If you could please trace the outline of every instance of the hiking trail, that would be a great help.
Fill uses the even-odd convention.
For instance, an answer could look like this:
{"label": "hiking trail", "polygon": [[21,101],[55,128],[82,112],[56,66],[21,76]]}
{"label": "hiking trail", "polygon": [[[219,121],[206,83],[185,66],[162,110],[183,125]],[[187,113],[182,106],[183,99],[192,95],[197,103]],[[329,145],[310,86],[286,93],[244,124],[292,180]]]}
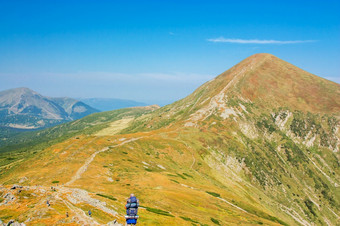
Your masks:
{"label": "hiking trail", "polygon": [[112,148],[118,147],[124,145],[124,144],[132,142],[142,138],[143,137],[138,137],[140,138],[132,138],[128,140],[126,140],[119,144],[112,146],[106,147],[100,150],[93,153],[85,162],[78,170],[75,175],[71,178],[71,180],[65,183],[65,186],[69,186],[70,185],[80,178],[84,172],[86,172],[87,169],[91,162],[92,162],[98,153],[104,152]]}

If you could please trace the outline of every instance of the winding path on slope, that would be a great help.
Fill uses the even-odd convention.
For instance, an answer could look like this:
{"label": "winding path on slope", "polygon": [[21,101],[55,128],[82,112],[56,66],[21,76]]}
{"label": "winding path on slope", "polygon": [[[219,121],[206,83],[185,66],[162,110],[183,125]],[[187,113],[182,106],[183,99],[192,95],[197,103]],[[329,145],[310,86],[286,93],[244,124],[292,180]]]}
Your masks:
{"label": "winding path on slope", "polygon": [[87,169],[90,164],[94,159],[96,156],[96,155],[100,153],[108,150],[111,148],[113,148],[121,146],[127,143],[129,143],[140,139],[144,137],[140,137],[138,138],[134,138],[124,141],[121,143],[113,146],[107,147],[104,148],[100,150],[93,153],[85,162],[78,170],[75,175],[71,178],[71,180],[65,183],[65,186],[69,186],[70,185],[80,178],[82,175]]}
{"label": "winding path on slope", "polygon": [[[96,156],[98,154],[102,152],[104,152],[112,148],[118,147],[123,145],[140,139],[144,137],[139,137],[137,138],[132,138],[124,141],[119,144],[112,146],[106,147],[93,153],[77,171],[74,176],[59,189],[64,194],[73,192],[73,189],[64,187],[64,186],[68,186],[72,184],[77,180],[81,178],[82,174],[86,172],[89,166]],[[60,197],[57,197],[62,200],[67,207],[76,215],[80,222],[84,225],[100,225],[94,219],[87,216],[84,212],[84,211],[78,208],[66,200]],[[103,211],[108,213],[108,211],[103,210]],[[115,225],[121,225],[117,223],[116,223]],[[77,190],[81,190],[83,189],[79,189]],[[89,202],[86,203],[90,204]]]}
{"label": "winding path on slope", "polygon": [[[106,147],[93,153],[77,171],[73,177],[66,183],[58,188],[57,192],[52,195],[56,199],[60,199],[77,218],[82,225],[100,225],[96,220],[87,216],[84,211],[74,205],[61,196],[68,194],[72,195],[76,190],[86,192],[85,190],[79,189],[68,188],[64,187],[73,184],[76,180],[80,179],[83,173],[86,172],[89,166],[96,156],[96,155],[100,153],[108,150],[112,148],[118,147],[131,142],[132,142],[140,139],[144,137],[139,137],[137,138],[133,138],[123,141],[119,144],[112,146]],[[80,195],[82,200],[91,205],[93,205],[88,198],[83,196],[85,195],[77,194]],[[100,209],[107,213],[112,215],[111,210],[104,206]],[[118,222],[116,223],[112,223],[112,225],[120,225]],[[42,187],[40,188],[48,190],[48,187]],[[46,201],[43,198],[42,203]],[[31,186],[27,188],[33,189]],[[97,200],[92,198],[93,200]]]}

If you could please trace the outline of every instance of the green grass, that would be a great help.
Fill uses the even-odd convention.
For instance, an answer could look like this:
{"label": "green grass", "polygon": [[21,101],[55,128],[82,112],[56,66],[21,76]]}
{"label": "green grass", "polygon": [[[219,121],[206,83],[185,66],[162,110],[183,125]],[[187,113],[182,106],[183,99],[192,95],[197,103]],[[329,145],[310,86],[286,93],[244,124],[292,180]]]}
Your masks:
{"label": "green grass", "polygon": [[211,217],[210,219],[214,224],[219,225],[220,225],[220,222],[218,220]]}
{"label": "green grass", "polygon": [[167,211],[166,211],[159,209],[150,207],[140,206],[146,209],[147,211],[160,215],[162,215],[170,217],[175,217]]}
{"label": "green grass", "polygon": [[220,194],[213,192],[207,191],[205,192],[215,197],[220,197]]}
{"label": "green grass", "polygon": [[184,173],[182,174],[188,177],[192,178],[194,177],[186,173]]}
{"label": "green grass", "polygon": [[180,184],[178,181],[171,179],[170,180],[178,184]]}
{"label": "green grass", "polygon": [[106,198],[111,200],[116,201],[117,199],[110,195],[99,194],[97,193],[96,195]]}
{"label": "green grass", "polygon": [[178,176],[185,180],[188,179],[186,177],[178,173],[177,174]]}
{"label": "green grass", "polygon": [[181,216],[179,217],[186,221],[193,222],[191,223],[201,224],[199,222],[191,219],[191,218]]}

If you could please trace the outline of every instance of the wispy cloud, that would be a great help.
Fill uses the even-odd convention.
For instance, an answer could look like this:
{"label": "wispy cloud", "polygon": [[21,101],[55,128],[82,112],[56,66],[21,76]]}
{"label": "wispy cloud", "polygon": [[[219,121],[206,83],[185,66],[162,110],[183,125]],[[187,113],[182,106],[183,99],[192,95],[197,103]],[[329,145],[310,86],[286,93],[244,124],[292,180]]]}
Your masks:
{"label": "wispy cloud", "polygon": [[207,41],[212,42],[232,43],[243,44],[290,44],[305,43],[316,42],[316,40],[290,40],[286,41],[280,40],[268,40],[250,39],[230,39],[222,37],[218,37],[220,38],[208,39],[207,40]]}

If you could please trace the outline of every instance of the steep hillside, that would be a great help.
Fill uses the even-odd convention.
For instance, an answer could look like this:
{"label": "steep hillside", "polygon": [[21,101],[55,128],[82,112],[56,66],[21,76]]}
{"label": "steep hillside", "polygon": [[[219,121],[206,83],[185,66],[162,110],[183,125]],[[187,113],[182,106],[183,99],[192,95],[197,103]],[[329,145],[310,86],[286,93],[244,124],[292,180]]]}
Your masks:
{"label": "steep hillside", "polygon": [[65,122],[80,118],[99,111],[79,101],[69,98],[53,98],[45,97],[34,91],[27,88],[17,88],[0,92],[0,125],[4,127],[26,129],[34,129],[48,127]]}
{"label": "steep hillside", "polygon": [[[53,137],[43,146],[39,143],[25,145],[25,150],[21,152],[13,151],[2,154],[0,179],[1,189],[0,219],[12,219],[29,224],[55,224],[59,223],[82,224],[114,224],[113,220],[124,223],[124,203],[129,193],[134,192],[141,201],[139,225],[335,225],[340,224],[339,214],[340,210],[340,157],[339,153],[340,141],[339,123],[340,89],[339,85],[306,72],[269,54],[258,54],[248,58],[211,81],[207,82],[186,98],[165,107],[130,117],[122,117],[115,110],[103,126],[89,125],[86,129],[59,140]],[[72,124],[65,124],[63,132],[72,131]],[[99,113],[87,118],[95,121],[101,118]],[[93,213],[93,219],[85,215],[90,208]],[[23,188],[11,189],[13,184],[19,184]],[[53,204],[49,207],[44,204],[47,199]],[[72,217],[64,217],[67,210]],[[89,118],[97,115],[96,120]]]}

